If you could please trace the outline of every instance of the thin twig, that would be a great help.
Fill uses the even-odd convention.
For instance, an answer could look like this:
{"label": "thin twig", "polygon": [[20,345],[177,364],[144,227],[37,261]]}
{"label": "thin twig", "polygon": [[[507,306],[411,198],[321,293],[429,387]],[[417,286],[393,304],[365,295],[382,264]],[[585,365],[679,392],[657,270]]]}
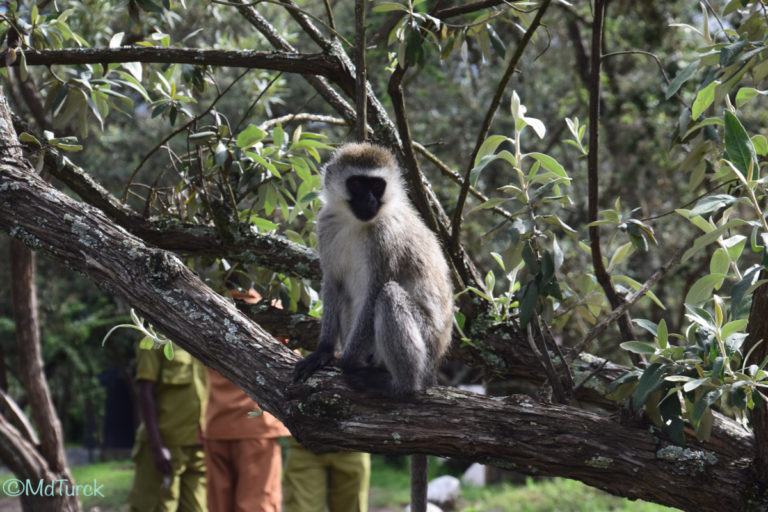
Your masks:
{"label": "thin twig", "polygon": [[356,68],[356,84],[355,89],[357,114],[356,131],[356,138],[358,142],[365,142],[367,134],[367,77],[366,54],[366,0],[355,0],[355,39],[356,49],[355,54],[356,60],[355,64]]}
{"label": "thin twig", "polygon": [[265,121],[259,125],[260,128],[266,130],[276,125],[296,121],[310,121],[343,126],[347,125],[346,121],[340,118],[330,116],[304,113],[294,113],[271,119]]}
{"label": "thin twig", "polygon": [[470,175],[474,166],[474,162],[481,147],[487,136],[507,85],[512,76],[523,53],[533,36],[552,0],[544,0],[531,24],[516,49],[499,83],[478,134],[477,140],[465,172],[464,182],[459,194],[455,211],[452,220],[452,230],[450,240],[450,246],[451,252],[455,252],[459,246],[460,238],[460,230],[463,211],[470,185]]}
{"label": "thin twig", "polygon": [[574,386],[573,391],[574,394],[580,390],[587,382],[593,378],[603,370],[609,361],[606,358],[603,362],[588,375],[578,384]]}
{"label": "thin twig", "polygon": [[[604,60],[610,57],[625,55],[642,55],[650,57],[655,60],[664,79],[668,86],[670,84],[670,80],[667,75],[662,63],[658,56],[650,52],[638,50],[627,50],[625,51],[617,51],[601,55],[601,60]],[[682,97],[676,91],[675,96],[684,106],[688,106]]]}
{"label": "thin twig", "polygon": [[689,243],[680,248],[636,291],[624,300],[623,303],[608,314],[586,334],[584,338],[575,345],[570,351],[570,359],[573,360],[581,352],[586,349],[587,344],[605,331],[608,326],[627,313],[630,307],[647,293],[656,284],[660,281],[667,272],[679,262]]}
{"label": "thin twig", "polygon": [[[599,197],[599,135],[601,90],[600,86],[601,72],[603,32],[603,25],[605,14],[605,0],[595,0],[595,10],[592,31],[592,46],[590,60],[589,134],[588,171],[588,223],[593,223],[598,220]],[[624,300],[615,290],[610,275],[605,267],[601,250],[599,225],[589,225],[589,233],[592,261],[596,279],[603,289],[605,294],[612,309],[616,310],[624,304]],[[631,321],[625,307],[623,314],[619,318],[619,327],[625,342],[633,339],[633,334]]]}
{"label": "thin twig", "polygon": [[324,3],[329,22],[330,27],[335,31],[336,29],[335,21],[333,12],[332,7],[329,0],[324,0]]}
{"label": "thin twig", "polygon": [[[460,174],[449,167],[420,143],[414,142],[414,148],[437,167],[443,174],[460,186],[463,186],[463,179]],[[496,206],[489,210],[510,220],[514,220],[515,217],[505,209]],[[488,196],[479,191],[474,187],[470,187],[468,192],[481,201],[486,203],[489,199]]]}
{"label": "thin twig", "polygon": [[249,107],[246,111],[241,117],[239,121],[234,130],[230,131],[233,135],[239,132],[240,128],[245,121],[249,116],[252,111],[265,94],[278,79],[282,76],[282,71],[272,78],[252,102]]}
{"label": "thin twig", "polygon": [[205,110],[193,118],[188,122],[167,136],[148,152],[133,171],[124,189],[122,200],[124,204],[127,199],[128,191],[138,173],[148,159],[172,138],[186,130],[211,111],[219,100],[241,79],[251,70],[247,69],[233,80],[213,101]]}

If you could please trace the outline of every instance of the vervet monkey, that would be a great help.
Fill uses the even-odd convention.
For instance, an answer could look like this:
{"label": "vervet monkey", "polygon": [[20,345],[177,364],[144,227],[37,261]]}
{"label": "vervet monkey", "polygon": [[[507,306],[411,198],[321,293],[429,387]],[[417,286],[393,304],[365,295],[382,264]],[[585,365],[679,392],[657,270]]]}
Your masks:
{"label": "vervet monkey", "polygon": [[[294,381],[302,381],[333,360],[337,345],[342,353],[337,364],[353,387],[377,388],[394,396],[411,395],[435,383],[438,365],[450,342],[452,326],[453,296],[448,267],[436,237],[426,226],[409,202],[400,170],[390,152],[374,144],[346,144],[338,149],[323,170],[323,207],[317,218],[318,246],[323,277],[322,284],[323,315],[320,337],[316,351],[297,363],[294,372]],[[412,510],[418,511],[426,507],[426,456],[416,455],[412,459]]]}

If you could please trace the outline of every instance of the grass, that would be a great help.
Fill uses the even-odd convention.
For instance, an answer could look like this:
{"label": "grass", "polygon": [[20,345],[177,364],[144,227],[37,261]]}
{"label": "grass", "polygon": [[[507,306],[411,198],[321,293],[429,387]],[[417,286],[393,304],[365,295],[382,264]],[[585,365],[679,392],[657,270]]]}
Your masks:
{"label": "grass", "polygon": [[[514,485],[506,483],[486,486],[481,488],[462,487],[462,499],[458,510],[463,512],[674,512],[674,509],[642,501],[632,501],[614,496],[574,480],[557,478],[535,480],[529,477],[524,485]],[[409,501],[409,478],[405,466],[394,467],[386,463],[384,457],[374,457],[372,459],[372,471],[370,501],[373,508],[400,511]],[[451,472],[442,468],[436,459],[430,458],[430,479]]]}
{"label": "grass", "polygon": [[129,460],[90,464],[82,466],[71,467],[73,478],[77,484],[94,484],[103,486],[99,491],[105,496],[84,496],[81,501],[84,511],[94,507],[99,507],[102,511],[111,510],[117,511],[125,504],[131,487],[133,475],[133,463]]}
{"label": "grass", "polygon": [[672,512],[678,510],[642,501],[632,501],[614,496],[574,480],[560,479],[547,479],[538,481],[528,478],[524,486],[515,486],[508,484],[493,485],[483,488],[463,489],[464,506],[460,509],[464,512],[553,512],[660,512],[667,511]]}
{"label": "grass", "polygon": [[[524,485],[499,484],[478,488],[463,488],[460,512],[673,512],[677,510],[642,501],[632,501],[614,496],[576,481],[556,478],[535,480],[529,477]],[[96,506],[103,512],[116,512],[124,507],[132,483],[133,469],[131,461],[127,460],[92,464],[70,468],[76,483],[102,485],[101,492],[104,496],[82,497],[83,509],[87,511]],[[373,456],[370,499],[371,508],[380,511],[400,512],[409,500],[409,478],[405,458],[397,459],[394,465],[381,456]],[[430,463],[430,479],[451,472],[433,458]],[[0,480],[4,480],[12,475],[3,475]]]}

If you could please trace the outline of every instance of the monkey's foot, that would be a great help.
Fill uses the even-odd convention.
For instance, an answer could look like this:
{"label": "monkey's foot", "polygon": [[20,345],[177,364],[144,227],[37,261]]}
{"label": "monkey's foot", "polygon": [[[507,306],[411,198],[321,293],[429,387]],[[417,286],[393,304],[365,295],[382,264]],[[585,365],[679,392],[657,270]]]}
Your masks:
{"label": "monkey's foot", "polygon": [[357,391],[377,391],[387,393],[391,393],[391,376],[386,369],[376,367],[367,366],[343,371],[343,376],[348,385]]}
{"label": "monkey's foot", "polygon": [[316,351],[296,363],[293,373],[293,382],[303,382],[308,378],[316,371],[327,365],[333,358],[333,352]]}

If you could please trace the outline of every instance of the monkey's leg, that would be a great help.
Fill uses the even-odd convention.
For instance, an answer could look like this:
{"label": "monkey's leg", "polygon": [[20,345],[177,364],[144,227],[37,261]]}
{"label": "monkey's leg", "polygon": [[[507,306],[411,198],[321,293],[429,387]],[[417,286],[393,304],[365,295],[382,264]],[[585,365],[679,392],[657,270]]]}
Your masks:
{"label": "monkey's leg", "polygon": [[385,284],[376,300],[375,311],[375,332],[374,361],[388,370],[391,376],[391,392],[396,395],[407,395],[423,389],[425,382],[429,381],[428,376],[430,365],[428,361],[428,351],[420,329],[419,315],[415,306],[406,292],[398,283],[391,281]]}

